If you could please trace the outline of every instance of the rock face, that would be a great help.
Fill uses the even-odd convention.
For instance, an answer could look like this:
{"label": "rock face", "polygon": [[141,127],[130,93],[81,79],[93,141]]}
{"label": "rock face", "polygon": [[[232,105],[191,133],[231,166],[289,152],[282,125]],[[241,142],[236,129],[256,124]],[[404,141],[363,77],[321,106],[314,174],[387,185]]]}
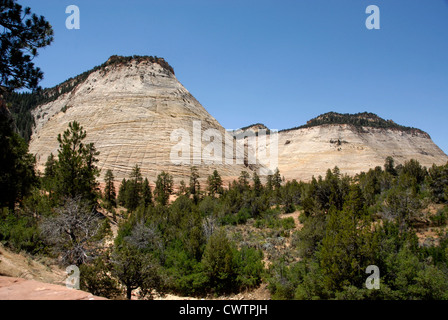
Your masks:
{"label": "rock face", "polygon": [[[325,176],[326,170],[338,166],[341,172],[352,176],[362,171],[366,171],[377,166],[383,167],[387,156],[393,156],[396,165],[401,164],[411,159],[416,159],[424,166],[429,167],[435,164],[440,165],[447,164],[448,156],[433,142],[428,134],[418,129],[403,127],[396,124],[390,120],[386,121],[373,114],[342,115],[335,113],[328,113],[311,120],[305,126],[278,132],[278,166],[281,174],[288,180],[294,179],[308,181],[314,177]],[[267,129],[262,125],[259,124],[247,127],[244,129],[256,132],[261,129]],[[272,147],[267,145],[268,153]],[[328,123],[332,121],[341,123]]]}
{"label": "rock face", "polygon": [[[122,62],[119,57],[111,57],[106,65],[92,72],[69,92],[61,95],[55,100],[34,109],[33,114],[36,124],[30,143],[30,152],[36,154],[40,171],[51,153],[57,155],[58,144],[56,136],[67,129],[69,122],[78,121],[87,132],[86,142],[93,142],[100,153],[98,166],[102,171],[100,181],[107,169],[111,169],[117,181],[128,177],[132,169],[136,164],[140,166],[143,176],[153,181],[162,170],[170,172],[178,182],[190,176],[190,164],[200,167],[199,174],[203,178],[212,173],[216,168],[223,177],[237,177],[242,170],[253,169],[240,164],[228,164],[223,160],[212,163],[204,163],[201,153],[206,145],[210,144],[210,139],[201,142],[201,136],[209,130],[220,133],[223,138],[220,144],[224,158],[225,150],[225,141],[233,140],[225,130],[178,81],[171,69],[145,58],[127,60]],[[186,156],[183,165],[173,161],[173,148],[187,145],[189,154],[176,152],[176,156]],[[199,148],[192,145],[199,140]],[[232,153],[226,156],[232,158]]]}
{"label": "rock face", "polygon": [[90,293],[53,284],[43,283],[38,281],[19,278],[8,277],[0,276],[0,300],[108,300],[104,298],[95,296]]}
{"label": "rock face", "polygon": [[[93,142],[100,153],[98,167],[102,170],[101,181],[106,170],[111,168],[117,181],[127,177],[136,164],[141,167],[143,176],[153,181],[162,170],[171,173],[176,183],[183,179],[187,182],[192,164],[197,166],[202,181],[216,169],[226,181],[237,178],[243,170],[274,169],[271,163],[260,162],[260,155],[264,150],[268,156],[275,145],[269,137],[261,147],[258,143],[253,149],[245,147],[249,139],[235,140],[200,104],[177,80],[172,69],[163,59],[148,57],[110,57],[105,64],[49,90],[53,94],[58,91],[57,99],[34,108],[33,113],[36,124],[30,143],[30,152],[36,155],[41,172],[50,153],[57,154],[58,145],[57,136],[67,129],[69,122],[78,121],[87,132],[87,142]],[[277,165],[285,179],[310,180],[312,176],[325,175],[326,169],[338,166],[342,173],[353,175],[377,166],[383,166],[386,156],[393,156],[397,165],[413,158],[425,166],[445,164],[448,160],[447,155],[434,144],[428,134],[418,129],[403,127],[390,120],[386,121],[371,113],[362,113],[354,115],[346,115],[330,112],[309,121],[304,126],[279,132]],[[250,131],[258,135],[269,130],[261,123],[231,132],[240,138]],[[243,153],[247,160],[255,151],[258,156],[258,164],[248,161],[236,162],[234,156]],[[222,154],[213,162],[206,162],[205,155],[216,155],[218,148]],[[212,140],[217,149],[209,149]]]}
{"label": "rock face", "polygon": [[403,164],[406,160],[415,159],[425,166],[429,167],[433,164],[441,165],[447,163],[448,157],[425,133],[410,133],[398,130],[367,127],[363,127],[361,132],[353,126],[345,124],[346,125],[323,125],[315,127],[293,130],[279,133],[279,170],[287,178],[309,180],[312,176],[325,175],[326,169],[338,166],[342,173],[353,175],[362,171],[366,171],[377,166],[383,167],[387,156],[392,156],[397,164]]}

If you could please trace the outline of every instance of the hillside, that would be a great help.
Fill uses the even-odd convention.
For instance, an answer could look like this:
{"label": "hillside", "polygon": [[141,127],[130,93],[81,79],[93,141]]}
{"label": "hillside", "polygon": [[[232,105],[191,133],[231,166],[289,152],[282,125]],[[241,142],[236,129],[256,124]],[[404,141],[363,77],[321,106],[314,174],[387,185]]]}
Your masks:
{"label": "hillside", "polygon": [[[344,114],[331,112],[319,116],[296,128],[282,130],[278,131],[278,142],[279,170],[286,179],[294,179],[308,181],[314,176],[325,175],[326,170],[331,167],[338,166],[342,173],[346,173],[352,176],[362,171],[366,171],[377,166],[383,166],[386,157],[392,156],[397,164],[403,164],[411,159],[417,159],[423,166],[430,167],[434,164],[443,165],[448,161],[448,157],[431,139],[427,133],[419,129],[402,126],[390,120],[385,120],[372,113]],[[240,130],[250,130],[255,131],[251,125]],[[266,146],[269,151],[270,146]]]}

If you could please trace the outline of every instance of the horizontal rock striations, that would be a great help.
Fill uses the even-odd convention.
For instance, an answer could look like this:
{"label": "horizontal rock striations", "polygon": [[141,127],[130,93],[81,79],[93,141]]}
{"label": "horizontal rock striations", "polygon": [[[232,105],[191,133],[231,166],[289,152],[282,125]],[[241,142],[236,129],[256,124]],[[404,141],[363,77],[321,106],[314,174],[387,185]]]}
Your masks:
{"label": "horizontal rock striations", "polygon": [[[216,169],[224,176],[231,178],[238,177],[242,170],[250,171],[258,166],[246,166],[242,164],[228,164],[223,160],[205,164],[202,152],[212,139],[201,141],[204,134],[210,129],[219,131],[223,137],[221,144],[224,159],[225,149],[224,142],[234,140],[225,130],[178,81],[171,69],[158,62],[154,62],[148,59],[120,59],[115,63],[108,63],[87,75],[85,79],[68,92],[61,95],[55,100],[35,108],[32,113],[36,122],[30,143],[30,152],[36,155],[41,170],[51,152],[56,155],[58,147],[57,135],[67,129],[69,122],[78,121],[87,132],[86,142],[93,142],[100,153],[98,166],[102,171],[102,178],[106,169],[111,169],[117,180],[128,177],[132,169],[136,164],[141,167],[143,176],[154,181],[162,170],[170,172],[177,181],[188,179],[190,172],[190,164],[199,166],[200,177],[204,178]],[[190,140],[190,162],[172,163],[172,148],[180,143],[187,143],[179,135],[171,136],[176,131],[187,135]],[[193,147],[194,138],[199,137],[200,148]],[[193,130],[195,124],[199,134]],[[233,152],[225,156],[232,158]],[[181,156],[187,155],[177,152]]]}
{"label": "horizontal rock striations", "polygon": [[[428,134],[418,129],[401,126],[390,120],[385,120],[372,113],[342,114],[332,112],[321,115],[296,128],[283,130],[277,133],[259,123],[228,133],[177,80],[170,65],[162,58],[113,56],[104,64],[45,91],[44,103],[33,109],[35,124],[30,143],[30,152],[36,155],[41,172],[50,153],[56,154],[58,147],[57,136],[67,129],[69,122],[78,121],[87,132],[87,142],[93,142],[100,153],[98,166],[102,171],[102,179],[107,169],[112,169],[117,181],[128,176],[136,164],[141,167],[143,175],[154,182],[161,171],[169,171],[178,183],[182,179],[188,182],[191,166],[197,165],[202,182],[216,168],[225,180],[237,178],[243,170],[274,169],[271,163],[257,159],[257,164],[247,160],[256,152],[259,157],[264,151],[268,158],[275,143],[271,143],[270,135],[278,134],[278,157],[276,165],[285,179],[310,180],[312,176],[325,175],[326,169],[338,166],[342,172],[351,175],[379,166],[383,166],[387,156],[392,156],[398,164],[414,158],[427,168],[433,164],[445,164],[448,160],[447,155],[435,145]],[[244,138],[246,134],[260,135],[267,133],[266,144],[252,148]],[[218,159],[203,157],[209,155],[220,155],[210,149],[211,140],[222,154]],[[237,154],[245,154],[244,161],[236,162]],[[185,158],[179,161],[179,154]],[[234,135],[242,140],[234,140]]]}
{"label": "horizontal rock striations", "polygon": [[[416,159],[424,166],[429,167],[434,164],[442,165],[447,163],[448,157],[431,139],[427,133],[419,129],[401,126],[390,120],[385,120],[371,113],[345,114],[330,112],[308,121],[306,125],[291,129],[281,130],[278,134],[278,161],[280,173],[287,179],[294,179],[308,181],[314,176],[325,175],[327,169],[338,166],[341,172],[352,176],[362,171],[366,171],[377,166],[383,167],[387,156],[392,156],[397,164],[401,164],[411,159]],[[249,126],[246,130],[259,130]]]}

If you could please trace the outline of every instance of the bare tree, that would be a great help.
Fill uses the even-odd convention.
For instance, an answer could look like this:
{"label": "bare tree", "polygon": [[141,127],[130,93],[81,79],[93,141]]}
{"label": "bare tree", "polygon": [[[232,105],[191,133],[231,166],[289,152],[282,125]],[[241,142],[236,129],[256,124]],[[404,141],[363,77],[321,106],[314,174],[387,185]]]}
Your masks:
{"label": "bare tree", "polygon": [[208,242],[209,239],[217,228],[217,222],[215,218],[210,216],[204,217],[202,225],[205,238]]}
{"label": "bare tree", "polygon": [[384,219],[391,220],[396,220],[400,226],[400,230],[404,230],[410,224],[416,221],[421,214],[421,210],[423,206],[423,203],[412,190],[409,189],[405,190],[393,190],[389,193],[384,202],[382,206],[382,210],[381,214]]}
{"label": "bare tree", "polygon": [[125,241],[132,246],[140,250],[153,251],[158,251],[159,255],[160,262],[162,265],[165,261],[166,256],[165,253],[165,244],[162,237],[160,233],[155,225],[145,225],[144,221],[137,222],[129,236],[125,237]]}
{"label": "bare tree", "polygon": [[101,241],[97,239],[101,226],[101,222],[97,213],[89,207],[86,203],[81,201],[80,197],[66,199],[64,205],[56,210],[56,215],[45,219],[41,225],[42,232],[47,241],[52,244],[55,251],[60,255],[61,263],[66,264],[71,264],[80,265],[88,261],[99,247]]}

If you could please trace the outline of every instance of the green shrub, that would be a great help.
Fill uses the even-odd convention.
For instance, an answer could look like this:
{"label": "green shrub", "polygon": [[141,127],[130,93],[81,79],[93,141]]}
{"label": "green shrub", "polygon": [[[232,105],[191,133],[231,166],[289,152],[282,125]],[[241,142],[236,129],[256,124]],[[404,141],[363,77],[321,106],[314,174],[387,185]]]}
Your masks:
{"label": "green shrub", "polygon": [[94,295],[112,299],[120,297],[122,294],[118,284],[118,281],[110,275],[111,270],[111,266],[109,260],[109,258],[106,254],[103,258],[103,256],[98,257],[89,263],[80,266],[80,274],[82,275],[80,278],[80,286],[81,290],[87,291]]}
{"label": "green shrub", "polygon": [[437,226],[441,226],[446,225],[448,217],[447,208],[442,209],[438,210],[436,214],[430,217],[431,222],[435,225]]}
{"label": "green shrub", "polygon": [[236,265],[234,257],[235,251],[233,243],[228,239],[223,229],[220,229],[211,236],[208,242],[201,261],[204,267],[204,271],[208,279],[209,286],[215,294],[222,294],[231,292],[235,290],[237,271]]}
{"label": "green shrub", "polygon": [[236,214],[228,214],[224,215],[221,219],[221,223],[224,225],[234,225],[245,224],[250,217],[251,219],[251,215],[249,209],[245,208],[241,208]]}
{"label": "green shrub", "polygon": [[275,230],[281,231],[284,235],[288,235],[289,234],[285,231],[288,231],[295,228],[295,222],[293,218],[291,217],[283,218],[279,218],[277,213],[275,211],[273,212],[269,212],[265,214],[262,218],[256,220],[255,223],[255,227],[260,228],[269,228]]}
{"label": "green shrub", "polygon": [[261,283],[262,275],[264,271],[264,266],[262,261],[263,257],[263,251],[245,246],[240,249],[234,252],[235,262],[238,271],[237,282],[240,289],[252,289],[257,287]]}
{"label": "green shrub", "polygon": [[7,213],[6,216],[0,224],[0,241],[6,246],[17,252],[22,251],[22,250],[32,254],[42,253],[46,252],[46,246],[41,236],[36,222],[34,218],[25,216],[21,217],[17,217],[15,214]]}
{"label": "green shrub", "polygon": [[288,217],[288,218],[281,219],[281,225],[283,230],[290,230],[295,228],[295,222],[293,218],[292,217]]}

